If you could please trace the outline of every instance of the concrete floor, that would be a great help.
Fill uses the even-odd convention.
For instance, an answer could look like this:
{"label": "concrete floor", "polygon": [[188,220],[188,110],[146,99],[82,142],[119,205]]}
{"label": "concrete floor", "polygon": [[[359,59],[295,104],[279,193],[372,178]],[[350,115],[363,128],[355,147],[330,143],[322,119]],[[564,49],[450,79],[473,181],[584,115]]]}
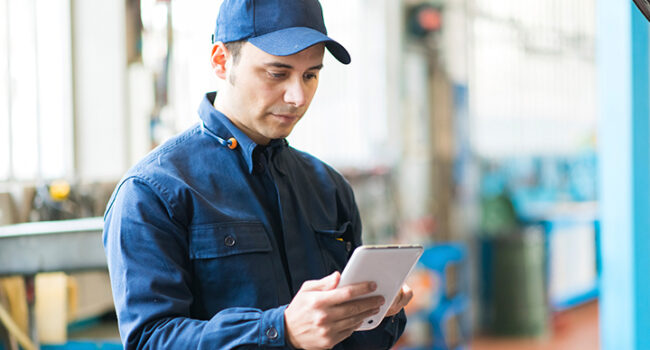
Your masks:
{"label": "concrete floor", "polygon": [[479,337],[473,340],[470,345],[470,349],[475,350],[571,350],[579,349],[582,350],[599,350],[598,302],[592,302],[571,310],[556,314],[553,320],[553,332],[549,337],[540,339],[501,339],[495,338]]}

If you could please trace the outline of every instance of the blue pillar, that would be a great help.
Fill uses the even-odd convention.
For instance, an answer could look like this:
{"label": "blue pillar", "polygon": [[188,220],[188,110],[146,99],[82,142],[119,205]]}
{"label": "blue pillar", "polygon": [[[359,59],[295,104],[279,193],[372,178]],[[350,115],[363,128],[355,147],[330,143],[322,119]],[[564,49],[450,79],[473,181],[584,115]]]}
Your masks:
{"label": "blue pillar", "polygon": [[649,27],[647,21],[630,0],[597,0],[597,57],[598,82],[600,185],[600,209],[602,224],[601,250],[602,262],[600,314],[601,347],[606,350],[633,349],[650,349],[650,117]]}

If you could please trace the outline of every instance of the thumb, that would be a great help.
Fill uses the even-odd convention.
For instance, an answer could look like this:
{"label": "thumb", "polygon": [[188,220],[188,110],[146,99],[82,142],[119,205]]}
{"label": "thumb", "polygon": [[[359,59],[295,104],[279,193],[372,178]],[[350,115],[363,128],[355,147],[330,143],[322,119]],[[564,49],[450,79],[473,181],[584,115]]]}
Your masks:
{"label": "thumb", "polygon": [[402,297],[402,301],[404,304],[404,305],[408,304],[413,297],[414,296],[414,292],[413,291],[408,285],[404,284],[402,287],[402,291],[403,295]]}
{"label": "thumb", "polygon": [[312,280],[304,282],[301,289],[307,291],[324,291],[334,289],[338,285],[340,278],[340,274],[337,270],[331,274],[321,279],[317,280]]}

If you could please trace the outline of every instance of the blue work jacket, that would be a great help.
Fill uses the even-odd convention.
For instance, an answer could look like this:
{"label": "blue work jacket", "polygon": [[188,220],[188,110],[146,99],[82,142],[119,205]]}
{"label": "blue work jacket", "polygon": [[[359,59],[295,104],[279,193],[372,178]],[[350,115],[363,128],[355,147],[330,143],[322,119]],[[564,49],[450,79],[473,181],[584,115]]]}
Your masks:
{"label": "blue work jacket", "polygon": [[[344,267],[352,251],[361,244],[361,224],[352,189],[340,174],[314,157],[290,147],[285,140],[274,140],[266,147],[258,146],[212,106],[216,93],[208,93],[198,109],[201,122],[155,149],[127,173],[117,186],[107,207],[103,237],[122,341],[127,349],[271,349],[290,348],[285,339],[284,311],[304,281],[318,279]],[[374,330],[355,333],[334,349],[389,349],[403,331],[406,321],[403,311],[387,318]]]}

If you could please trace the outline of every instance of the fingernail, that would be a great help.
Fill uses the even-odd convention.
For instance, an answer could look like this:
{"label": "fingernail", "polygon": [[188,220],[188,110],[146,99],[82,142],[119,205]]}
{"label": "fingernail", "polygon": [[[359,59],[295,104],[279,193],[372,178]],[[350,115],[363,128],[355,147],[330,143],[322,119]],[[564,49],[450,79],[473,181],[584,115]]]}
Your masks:
{"label": "fingernail", "polygon": [[370,282],[369,287],[371,291],[375,291],[377,287],[377,284],[374,282]]}

